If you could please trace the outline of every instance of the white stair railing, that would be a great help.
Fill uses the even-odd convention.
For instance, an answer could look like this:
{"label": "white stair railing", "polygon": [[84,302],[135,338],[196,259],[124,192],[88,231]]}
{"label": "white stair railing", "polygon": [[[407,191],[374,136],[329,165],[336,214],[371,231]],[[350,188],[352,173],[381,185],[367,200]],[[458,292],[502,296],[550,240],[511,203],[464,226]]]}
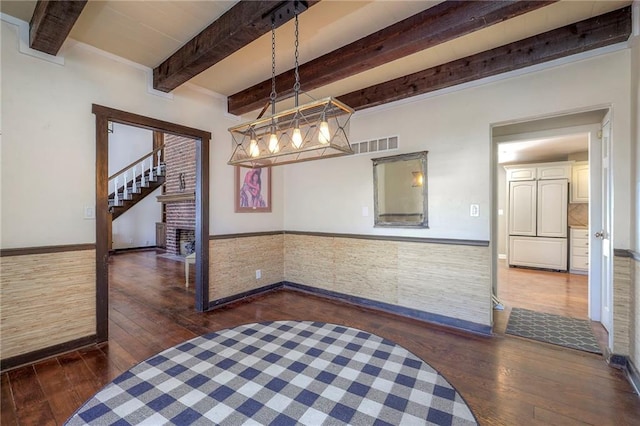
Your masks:
{"label": "white stair railing", "polygon": [[[113,192],[110,196],[109,203],[109,207],[122,206],[124,200],[131,200],[134,193],[140,193],[143,188],[149,187],[151,182],[157,182],[159,176],[164,176],[166,168],[165,164],[161,161],[162,157],[163,145],[130,164],[116,173],[109,177],[109,182],[112,182]],[[156,157],[157,161],[153,164]]]}

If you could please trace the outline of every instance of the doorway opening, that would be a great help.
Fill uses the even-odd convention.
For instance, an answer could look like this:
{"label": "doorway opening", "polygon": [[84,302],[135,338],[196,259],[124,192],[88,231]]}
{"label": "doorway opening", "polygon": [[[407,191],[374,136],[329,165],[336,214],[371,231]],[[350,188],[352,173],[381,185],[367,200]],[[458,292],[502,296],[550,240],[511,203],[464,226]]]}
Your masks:
{"label": "doorway opening", "polygon": [[109,142],[110,122],[150,130],[156,134],[161,133],[189,138],[195,141],[195,186],[193,198],[195,199],[195,223],[194,227],[195,247],[195,310],[204,311],[209,308],[208,245],[209,223],[209,143],[212,135],[208,132],[94,104],[92,110],[96,118],[96,333],[99,341],[108,341],[109,307],[108,263],[110,238],[109,219]]}
{"label": "doorway opening", "polygon": [[494,332],[504,333],[513,309],[538,312],[589,321],[601,347],[607,347],[609,338],[606,328],[601,325],[602,295],[605,290],[602,280],[602,248],[591,240],[594,233],[601,228],[603,204],[601,186],[602,179],[601,132],[608,108],[592,110],[492,125],[493,178],[492,251],[493,262]]}

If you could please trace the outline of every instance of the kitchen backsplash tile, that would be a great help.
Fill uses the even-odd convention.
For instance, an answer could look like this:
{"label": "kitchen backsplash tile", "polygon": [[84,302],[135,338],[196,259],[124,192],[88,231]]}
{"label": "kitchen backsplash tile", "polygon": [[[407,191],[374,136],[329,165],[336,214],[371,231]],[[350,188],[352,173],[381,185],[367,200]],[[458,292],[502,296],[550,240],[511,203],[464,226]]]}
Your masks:
{"label": "kitchen backsplash tile", "polygon": [[569,204],[568,213],[568,226],[588,226],[588,211],[589,203],[576,203],[574,204]]}

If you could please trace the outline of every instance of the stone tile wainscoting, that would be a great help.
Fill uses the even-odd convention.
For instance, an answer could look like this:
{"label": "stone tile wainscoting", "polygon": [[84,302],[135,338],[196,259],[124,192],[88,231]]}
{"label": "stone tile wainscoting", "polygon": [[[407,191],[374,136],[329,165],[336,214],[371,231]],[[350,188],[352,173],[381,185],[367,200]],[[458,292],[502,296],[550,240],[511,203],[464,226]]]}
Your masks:
{"label": "stone tile wainscoting", "polygon": [[[212,307],[222,300],[238,298],[282,284],[297,286],[301,289],[364,304],[431,321],[489,334],[491,329],[491,309],[490,250],[486,242],[416,239],[396,239],[384,237],[285,232],[210,237],[210,298]],[[261,270],[261,278],[256,280],[256,270]]]}
{"label": "stone tile wainscoting", "polygon": [[85,246],[68,246],[44,247],[29,249],[4,249],[0,258],[0,268],[2,275],[0,282],[0,310],[2,317],[0,324],[2,369],[6,369],[5,361],[22,355],[91,336],[96,334],[96,290],[95,286],[96,266],[96,252],[92,244]]}

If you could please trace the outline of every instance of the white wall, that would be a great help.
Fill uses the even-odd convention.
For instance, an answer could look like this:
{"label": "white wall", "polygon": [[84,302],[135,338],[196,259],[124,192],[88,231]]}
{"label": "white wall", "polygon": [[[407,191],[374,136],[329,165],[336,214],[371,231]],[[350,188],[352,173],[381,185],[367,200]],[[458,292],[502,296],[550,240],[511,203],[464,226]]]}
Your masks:
{"label": "white wall", "polygon": [[171,99],[150,94],[147,90],[147,71],[124,61],[114,60],[87,46],[67,40],[61,52],[66,61],[63,66],[18,53],[17,27],[2,20],[2,167],[0,172],[2,232],[0,247],[9,248],[88,243],[95,242],[95,220],[83,220],[84,206],[95,203],[95,118],[90,109],[94,103],[212,132],[211,155],[210,233],[214,234],[282,229],[282,172],[277,168],[273,174],[273,214],[235,214],[233,210],[233,167],[226,164],[231,152],[231,139],[226,129],[237,122],[226,114],[226,99],[218,98],[184,87],[175,90]]}
{"label": "white wall", "polygon": [[[110,176],[153,150],[153,131],[146,129],[117,123],[113,123],[113,132],[109,134],[109,144],[108,173]],[[112,191],[111,186],[108,190]]]}
{"label": "white wall", "polygon": [[[357,113],[352,119],[350,138],[355,141],[371,139],[381,135],[399,134],[401,152],[428,151],[429,229],[424,230],[373,228],[373,216],[362,217],[363,205],[373,214],[372,159],[373,154],[294,165],[285,169],[285,229],[365,234],[406,235],[426,237],[483,240],[490,240],[490,126],[495,123],[504,123],[611,105],[615,114],[613,123],[614,139],[615,221],[614,248],[627,248],[630,244],[629,194],[630,190],[630,128],[629,85],[630,55],[628,49],[540,71],[435,96],[426,96]],[[468,206],[473,203],[480,205],[480,217],[470,217]]]}
{"label": "white wall", "polygon": [[[112,225],[113,249],[155,246],[155,223],[161,221],[162,206],[154,197],[161,194],[161,189],[159,188],[115,220]],[[153,150],[153,132],[147,129],[114,123],[113,132],[109,134],[109,151],[108,172],[110,176]],[[109,193],[113,192],[113,187],[110,182]]]}
{"label": "white wall", "polygon": [[119,217],[113,221],[112,226],[113,249],[148,247],[156,246],[155,233],[156,222],[161,222],[161,204],[156,200],[156,196],[161,195],[162,189],[158,188]]}

